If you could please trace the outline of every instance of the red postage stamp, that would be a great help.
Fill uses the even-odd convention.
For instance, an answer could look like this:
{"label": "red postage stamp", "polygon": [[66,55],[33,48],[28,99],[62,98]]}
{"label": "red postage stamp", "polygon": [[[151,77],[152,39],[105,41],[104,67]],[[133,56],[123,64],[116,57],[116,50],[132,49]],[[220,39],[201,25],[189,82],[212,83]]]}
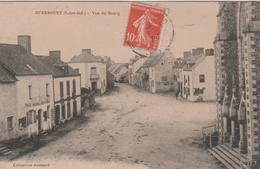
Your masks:
{"label": "red postage stamp", "polygon": [[126,32],[124,41],[124,45],[127,46],[139,48],[146,49],[150,51],[154,51],[157,50],[159,43],[161,30],[162,28],[165,11],[163,8],[159,8],[147,5],[139,4],[132,4],[130,10]]}

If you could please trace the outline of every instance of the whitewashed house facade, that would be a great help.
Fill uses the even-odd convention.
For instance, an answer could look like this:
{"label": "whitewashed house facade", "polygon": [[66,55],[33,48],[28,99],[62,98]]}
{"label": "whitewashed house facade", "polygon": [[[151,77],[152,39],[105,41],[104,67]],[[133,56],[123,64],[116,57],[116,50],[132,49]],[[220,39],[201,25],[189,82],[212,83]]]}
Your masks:
{"label": "whitewashed house facade", "polygon": [[89,88],[96,92],[96,94],[101,95],[105,93],[107,88],[107,77],[106,64],[103,60],[102,57],[96,56],[92,54],[91,49],[82,49],[82,53],[73,57],[72,58],[69,63],[69,65],[73,68],[78,70],[81,75],[81,86],[85,88]]}
{"label": "whitewashed house facade", "polygon": [[183,93],[183,97],[191,101],[203,100],[206,101],[212,101],[216,100],[215,71],[215,65],[214,50],[212,49],[206,49],[205,55],[196,60],[196,62],[191,64],[186,64],[183,68],[182,75]]}
{"label": "whitewashed house facade", "polygon": [[162,53],[151,53],[150,55],[140,68],[136,71],[136,81],[137,79],[136,85],[141,88],[143,88],[153,93],[162,92],[166,92],[174,89],[174,80],[173,67],[175,58],[169,49],[167,49]]}
{"label": "whitewashed house facade", "polygon": [[48,56],[37,56],[46,66],[47,69],[52,73],[53,79],[53,83],[54,105],[54,109],[55,111],[53,119],[54,119],[54,125],[59,125],[59,124],[71,119],[81,114],[81,83],[80,85],[81,78],[80,74],[66,63],[64,63],[61,59],[61,52],[59,51],[50,51]]}
{"label": "whitewashed house facade", "polygon": [[20,137],[30,137],[52,129],[52,115],[54,111],[53,102],[53,89],[52,76],[41,61],[32,55],[31,50],[31,46],[30,36],[22,35],[24,36],[18,36],[18,41],[19,45],[13,44],[0,44],[0,89],[3,93],[0,96],[0,129],[1,133],[0,137],[0,141],[14,139]]}

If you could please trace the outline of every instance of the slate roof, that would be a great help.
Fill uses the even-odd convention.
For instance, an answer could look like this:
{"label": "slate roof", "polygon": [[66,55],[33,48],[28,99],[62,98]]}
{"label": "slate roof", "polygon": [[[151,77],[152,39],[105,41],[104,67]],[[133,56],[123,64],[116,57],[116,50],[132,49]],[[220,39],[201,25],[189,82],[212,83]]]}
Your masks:
{"label": "slate roof", "polygon": [[17,80],[13,74],[2,65],[0,63],[0,82],[3,83],[12,83],[17,81],[15,80]]}
{"label": "slate roof", "polygon": [[[46,56],[37,55],[35,56],[45,64],[47,69],[51,72],[54,77],[58,77],[65,76],[63,77],[70,76],[75,76],[80,75],[79,72],[74,69],[64,62],[59,59],[55,58],[56,57]],[[65,67],[67,67],[67,71],[66,72]]]}
{"label": "slate roof", "polygon": [[11,78],[10,73],[9,74],[4,71],[3,67],[10,72],[15,76],[34,75],[38,75],[51,74],[50,72],[42,62],[24,49],[24,48],[18,45],[12,44],[0,44],[0,62],[2,66],[2,73],[5,77],[6,78]]}
{"label": "slate roof", "polygon": [[113,72],[114,74],[118,74],[121,70],[123,67],[124,66],[119,65],[118,66]]}
{"label": "slate roof", "polygon": [[195,68],[202,62],[207,58],[205,57],[215,57],[213,56],[204,56],[199,58],[198,58],[196,62],[191,68],[194,69]]}
{"label": "slate roof", "polygon": [[110,72],[114,72],[112,71],[118,66],[116,64],[112,64],[108,69]]}
{"label": "slate roof", "polygon": [[160,59],[165,55],[162,53],[160,54],[151,54],[148,58],[144,63],[142,67],[152,67],[156,65],[158,62],[159,64]]}
{"label": "slate roof", "polygon": [[187,63],[183,66],[183,70],[190,71],[192,70],[192,67],[196,64],[194,63]]}
{"label": "slate roof", "polygon": [[192,63],[189,63],[189,67],[187,67],[187,63],[184,67],[184,70],[191,70],[197,67],[200,63],[204,61],[206,57],[214,57],[212,56],[206,56],[204,55],[196,59],[196,61]]}
{"label": "slate roof", "polygon": [[173,57],[173,55],[169,48],[167,48],[164,52],[160,53],[162,52],[158,53],[160,52],[155,52],[151,53],[147,60],[145,62],[142,67],[152,67],[159,63],[159,62],[164,56],[169,57]]}
{"label": "slate roof", "polygon": [[117,64],[113,64],[115,65],[109,70],[112,74],[116,74],[117,70],[120,69],[120,64],[116,63]]}
{"label": "slate roof", "polygon": [[83,63],[81,62],[85,63],[83,62],[88,63],[99,62],[103,62],[103,61],[102,57],[93,55],[93,54],[86,53],[82,53],[78,55],[72,57],[69,63]]}

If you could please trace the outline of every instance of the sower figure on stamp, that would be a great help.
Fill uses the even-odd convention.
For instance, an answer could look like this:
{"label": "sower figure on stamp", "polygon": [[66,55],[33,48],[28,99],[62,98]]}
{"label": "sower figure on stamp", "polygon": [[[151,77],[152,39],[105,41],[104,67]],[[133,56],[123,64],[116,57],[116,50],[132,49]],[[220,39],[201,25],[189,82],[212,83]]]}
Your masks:
{"label": "sower figure on stamp", "polygon": [[133,23],[134,27],[138,28],[137,32],[137,36],[135,40],[139,43],[136,45],[141,46],[143,44],[147,45],[148,49],[152,40],[148,35],[146,31],[148,30],[146,28],[148,23],[156,27],[158,26],[157,24],[153,22],[153,19],[157,19],[151,14],[149,9],[147,9],[144,14]]}

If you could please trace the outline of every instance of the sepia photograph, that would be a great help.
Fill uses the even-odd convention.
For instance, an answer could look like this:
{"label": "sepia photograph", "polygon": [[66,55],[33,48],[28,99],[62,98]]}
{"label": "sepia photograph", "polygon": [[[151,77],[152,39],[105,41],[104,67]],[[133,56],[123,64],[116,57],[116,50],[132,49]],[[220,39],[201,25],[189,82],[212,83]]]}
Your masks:
{"label": "sepia photograph", "polygon": [[255,1],[80,1],[0,1],[0,169],[167,169],[260,169],[260,2]]}

